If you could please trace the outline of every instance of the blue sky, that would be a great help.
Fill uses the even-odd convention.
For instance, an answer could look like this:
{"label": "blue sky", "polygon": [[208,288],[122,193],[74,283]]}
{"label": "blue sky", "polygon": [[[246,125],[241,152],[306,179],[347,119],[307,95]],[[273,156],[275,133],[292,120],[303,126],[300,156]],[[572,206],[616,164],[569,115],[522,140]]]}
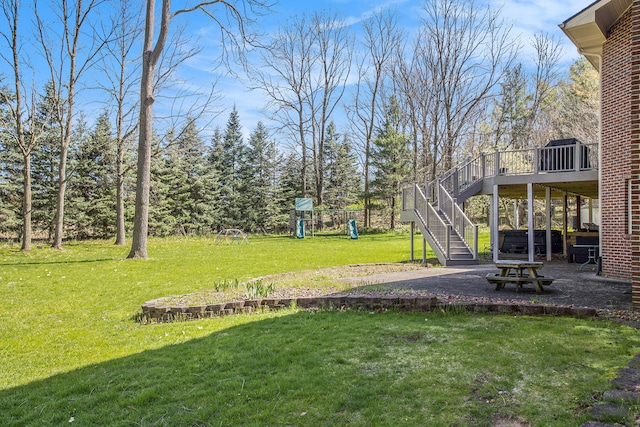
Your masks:
{"label": "blue sky", "polygon": [[[513,25],[512,34],[521,38],[524,49],[522,55],[523,60],[531,56],[529,41],[537,32],[546,32],[558,38],[565,48],[563,59],[567,68],[578,56],[575,48],[558,28],[559,24],[590,4],[589,0],[571,0],[567,1],[547,0],[487,0],[492,7],[501,7],[503,18]],[[396,8],[402,24],[409,31],[418,25],[422,1],[411,0],[281,0],[274,8],[274,13],[260,20],[262,28],[267,32],[290,19],[300,15],[318,10],[336,11],[348,21],[352,22],[355,32],[359,28],[358,23],[376,10],[382,8]],[[250,91],[239,81],[222,77],[216,87],[224,98],[217,103],[225,110],[213,122],[211,126],[225,126],[231,106],[235,105],[239,112],[245,136],[253,129],[258,121],[268,123],[260,110],[263,104],[258,93]],[[212,53],[203,52],[200,56],[190,61],[188,67],[182,70],[184,80],[190,80],[190,76],[197,74],[197,82],[213,81],[214,75],[211,71]],[[215,45],[215,39],[208,43],[207,38],[215,35],[215,31],[210,31],[211,23],[208,17],[192,15],[187,18],[190,26],[202,36],[202,40],[208,45]],[[190,85],[197,85],[191,81]]]}
{"label": "blue sky", "polygon": [[[242,80],[229,77],[214,70],[219,34],[211,19],[203,14],[194,12],[177,17],[171,25],[187,25],[188,31],[199,37],[199,44],[203,49],[198,56],[191,59],[181,67],[175,77],[177,87],[183,88],[185,92],[198,93],[206,92],[217,79],[216,88],[221,97],[215,104],[213,109],[219,113],[210,123],[199,123],[210,130],[217,126],[224,128],[233,104],[238,109],[244,134],[248,136],[249,132],[254,129],[259,120],[270,126],[267,120],[261,112],[264,102],[259,93],[249,91]],[[576,50],[558,28],[559,24],[590,4],[590,0],[476,0],[478,4],[487,1],[493,7],[501,7],[503,19],[513,23],[513,37],[520,37],[525,48],[521,57],[525,59],[532,54],[525,49],[536,32],[546,32],[558,38],[565,47],[563,61],[566,69],[578,56]],[[361,21],[377,10],[391,8],[397,11],[402,26],[409,32],[418,26],[423,2],[418,0],[280,0],[273,8],[273,13],[259,19],[263,32],[267,32],[304,13],[310,13],[317,10],[336,11],[352,24],[353,30],[357,32]],[[91,91],[83,91],[78,100],[80,107],[85,113],[89,126],[93,126],[95,119],[105,107],[103,103],[95,102],[96,98],[105,96]],[[36,87],[43,87],[48,73],[37,72],[36,77],[45,81],[36,83]],[[195,0],[174,0],[174,7],[178,8],[183,4],[192,5]],[[0,73],[8,74],[5,64],[0,64]],[[28,21],[31,17],[23,16],[23,21]],[[183,102],[187,104],[192,101],[186,98]],[[89,80],[85,85],[93,86]],[[160,111],[160,101],[157,106]]]}

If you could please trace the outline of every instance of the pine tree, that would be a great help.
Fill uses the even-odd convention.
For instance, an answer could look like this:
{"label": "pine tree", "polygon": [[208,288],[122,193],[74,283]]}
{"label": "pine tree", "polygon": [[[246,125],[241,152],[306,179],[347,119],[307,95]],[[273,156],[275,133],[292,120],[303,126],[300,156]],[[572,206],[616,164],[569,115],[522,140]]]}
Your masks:
{"label": "pine tree", "polygon": [[[301,187],[301,183],[300,179],[302,171],[302,160],[295,152],[291,152],[284,159],[281,170],[281,177],[278,188],[282,199],[283,215],[287,217],[288,228],[292,231],[295,227],[295,224],[289,224],[289,213],[295,209],[295,199],[302,196]],[[311,182],[310,180],[306,182]]]}
{"label": "pine tree", "polygon": [[114,140],[108,111],[104,111],[98,118],[94,130],[84,139],[82,133],[84,126],[81,122],[73,129],[81,135],[75,135],[74,139],[79,139],[77,150],[71,153],[70,161],[76,164],[73,175],[69,182],[69,199],[67,221],[75,233],[75,238],[82,239],[94,237],[107,238],[115,234],[115,161]]}
{"label": "pine tree", "polygon": [[327,139],[325,142],[325,160],[326,164],[325,168],[326,178],[325,202],[327,206],[333,209],[344,209],[353,204],[357,203],[358,196],[362,191],[362,183],[361,176],[358,171],[356,159],[351,147],[352,145],[347,134],[341,135],[336,131],[335,123],[331,122],[327,131]]}
{"label": "pine tree", "polygon": [[303,192],[301,179],[302,167],[302,158],[297,152],[291,152],[285,156],[282,164],[281,171],[280,187],[288,210],[295,208],[295,198],[311,196],[313,192],[311,176],[312,178],[312,172],[307,171],[308,178],[305,182],[307,183],[307,187]]}
{"label": "pine tree", "polygon": [[[16,148],[15,144],[12,144],[7,135],[7,131],[0,127],[0,238],[19,238],[21,231],[21,213],[23,192],[21,182],[21,156]],[[6,111],[2,110],[0,104],[0,114],[7,115]],[[5,123],[3,119],[0,123]]]}
{"label": "pine tree", "polygon": [[375,168],[375,176],[372,183],[376,196],[386,202],[389,211],[390,229],[395,229],[396,203],[401,191],[402,185],[409,178],[411,171],[410,159],[409,138],[399,132],[399,110],[396,97],[392,96],[390,100],[384,123],[381,129],[379,129],[374,144],[372,155],[372,164]]}
{"label": "pine tree", "polygon": [[529,146],[531,130],[532,132],[530,120],[532,113],[530,106],[533,96],[527,92],[527,81],[521,63],[507,71],[504,80],[500,85],[500,94],[494,102],[494,107],[492,113],[493,130],[494,136],[493,149],[501,150],[510,149],[519,149]]}
{"label": "pine tree", "polygon": [[58,188],[58,165],[60,154],[60,126],[53,118],[51,111],[55,110],[59,102],[56,97],[50,81],[45,88],[45,94],[41,97],[37,110],[38,118],[44,128],[44,134],[36,148],[32,153],[32,218],[34,230],[34,237],[44,236],[50,241],[54,231],[54,218],[57,200]]}
{"label": "pine tree", "polygon": [[210,232],[214,226],[217,192],[217,178],[216,171],[208,165],[204,143],[198,135],[198,131],[193,120],[188,120],[187,124],[182,130],[170,147],[167,154],[165,181],[169,191],[168,195],[171,215],[175,220],[177,231],[184,234],[205,234]]}
{"label": "pine tree", "polygon": [[249,185],[245,194],[249,206],[246,211],[247,227],[249,231],[266,231],[285,227],[289,218],[283,210],[284,199],[279,184],[279,169],[282,162],[282,157],[278,150],[274,141],[269,141],[267,131],[264,125],[260,121],[249,139],[249,144],[246,168],[249,176]]}
{"label": "pine tree", "polygon": [[215,199],[213,201],[215,208],[212,212],[211,222],[213,231],[218,231],[223,228],[222,225],[223,206],[222,199],[222,185],[221,176],[223,153],[223,135],[220,128],[216,127],[213,132],[210,143],[207,158],[207,166],[212,172],[216,178],[216,188]]}
{"label": "pine tree", "polygon": [[[159,154],[152,156],[151,162],[149,208],[148,229],[149,235],[158,236],[166,236],[175,232],[177,222],[172,213],[171,184],[173,181],[173,176],[168,158],[156,142],[155,146],[158,147]],[[175,138],[173,130],[169,130],[165,138],[169,145],[173,142]],[[155,141],[159,138],[154,137]]]}
{"label": "pine tree", "polygon": [[213,159],[215,169],[218,175],[220,192],[219,197],[220,216],[219,221],[219,228],[223,229],[230,228],[236,228],[242,225],[244,215],[240,192],[246,184],[242,182],[240,178],[246,178],[240,168],[244,166],[245,158],[245,151],[238,113],[234,105],[228,120],[226,129],[221,140],[215,142],[213,149]]}

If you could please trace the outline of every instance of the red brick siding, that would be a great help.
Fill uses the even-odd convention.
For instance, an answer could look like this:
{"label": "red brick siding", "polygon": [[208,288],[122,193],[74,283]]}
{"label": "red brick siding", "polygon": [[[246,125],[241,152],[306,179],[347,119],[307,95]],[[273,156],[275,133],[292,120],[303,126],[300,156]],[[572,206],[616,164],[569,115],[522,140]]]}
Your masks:
{"label": "red brick siding", "polygon": [[630,129],[631,195],[632,217],[632,231],[631,240],[633,300],[634,307],[640,309],[640,2],[634,0],[632,9],[631,50],[630,103],[630,114],[631,124]]}
{"label": "red brick siding", "polygon": [[[626,185],[631,176],[631,95],[629,90],[631,83],[631,49],[632,15],[631,11],[627,11],[611,30],[609,37],[603,46],[603,51],[601,71],[602,91],[601,116],[602,122],[601,151],[601,253],[603,260],[603,274],[610,277],[630,280],[632,273],[632,260],[631,239],[628,233],[627,194]],[[640,217],[637,224],[640,226]]]}

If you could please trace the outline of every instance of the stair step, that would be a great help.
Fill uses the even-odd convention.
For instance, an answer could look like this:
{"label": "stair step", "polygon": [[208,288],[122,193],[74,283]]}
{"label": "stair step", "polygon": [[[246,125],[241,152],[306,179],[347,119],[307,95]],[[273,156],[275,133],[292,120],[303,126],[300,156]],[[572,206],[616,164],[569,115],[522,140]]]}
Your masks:
{"label": "stair step", "polygon": [[463,260],[451,259],[447,261],[446,265],[449,266],[453,266],[472,265],[477,265],[479,264],[479,260]]}

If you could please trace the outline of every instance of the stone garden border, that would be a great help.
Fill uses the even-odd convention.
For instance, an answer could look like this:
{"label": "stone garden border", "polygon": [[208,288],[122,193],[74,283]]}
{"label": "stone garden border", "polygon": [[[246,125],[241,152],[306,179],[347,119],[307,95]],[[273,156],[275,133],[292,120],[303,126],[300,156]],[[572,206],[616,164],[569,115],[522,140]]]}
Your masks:
{"label": "stone garden border", "polygon": [[594,308],[566,306],[555,306],[531,303],[514,303],[501,301],[489,302],[444,302],[434,295],[409,295],[379,296],[348,294],[335,294],[321,296],[286,298],[270,298],[239,300],[215,304],[187,306],[183,305],[175,306],[167,305],[165,299],[158,299],[145,302],[142,306],[142,312],[139,318],[142,323],[157,323],[192,320],[275,310],[292,307],[311,310],[323,309],[334,310],[358,310],[379,312],[393,310],[404,312],[430,312],[438,310],[464,310],[468,312],[519,315],[542,315],[572,317],[599,317],[600,311]]}

